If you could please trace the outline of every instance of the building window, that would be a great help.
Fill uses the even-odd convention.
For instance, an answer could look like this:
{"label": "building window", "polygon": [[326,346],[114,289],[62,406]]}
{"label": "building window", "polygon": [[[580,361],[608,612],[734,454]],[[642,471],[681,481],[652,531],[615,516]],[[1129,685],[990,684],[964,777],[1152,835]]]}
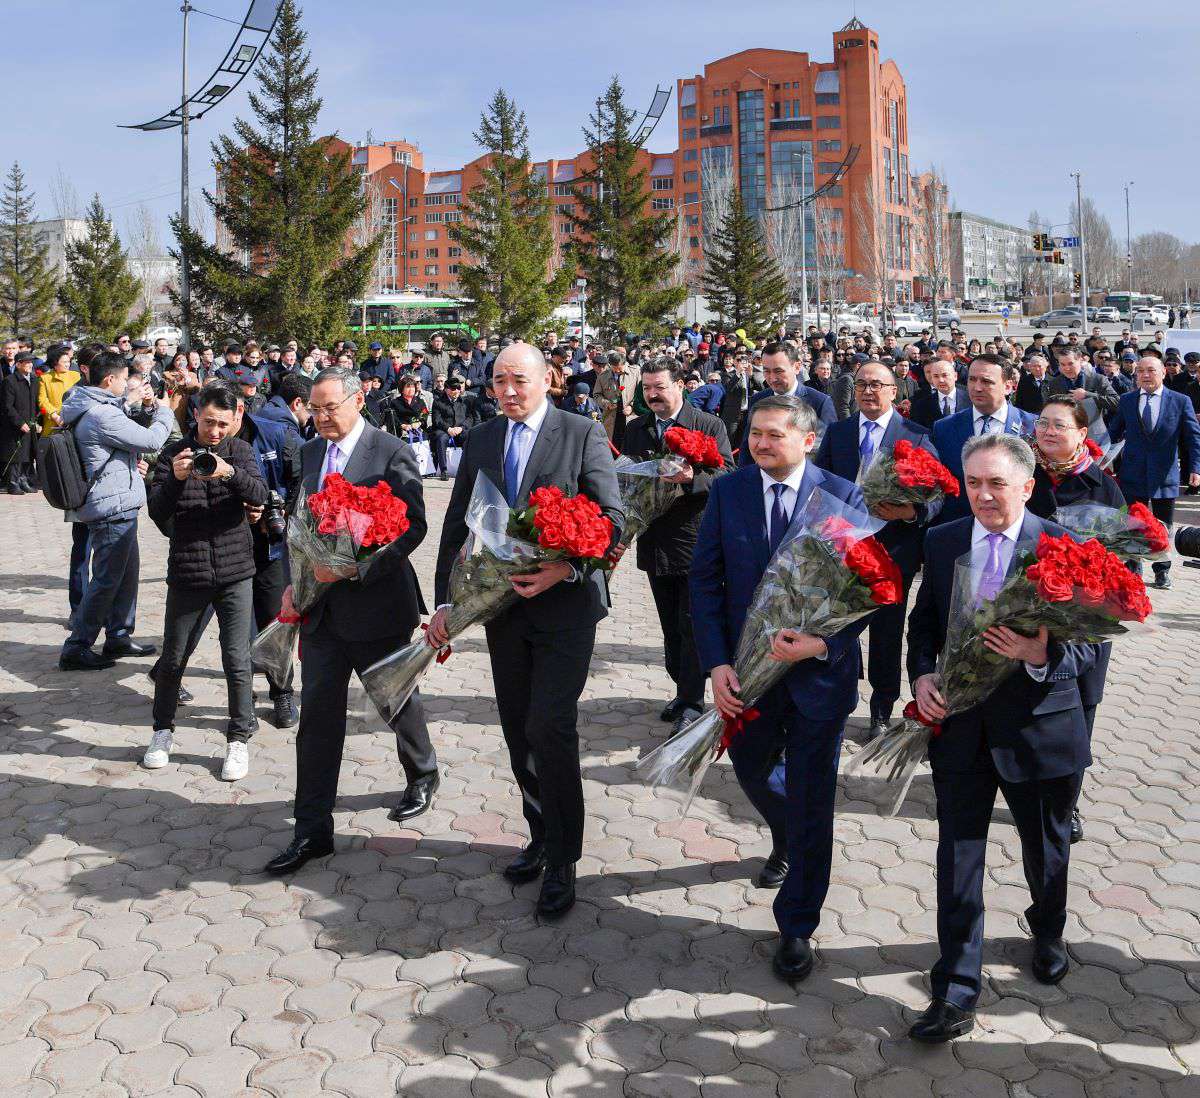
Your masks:
{"label": "building window", "polygon": [[697,158],[697,150],[694,148],[683,149],[682,157],[684,161],[695,161]]}
{"label": "building window", "polygon": [[693,249],[698,248],[700,243],[698,236],[690,236],[689,239],[689,247]]}
{"label": "building window", "polygon": [[462,253],[461,247],[456,247],[452,246],[447,249],[448,257],[453,258],[461,257]]}
{"label": "building window", "polygon": [[568,203],[569,204],[559,204],[555,206],[555,213],[560,216],[570,216],[573,212],[573,205]]}
{"label": "building window", "polygon": [[412,279],[420,276],[420,268],[415,266],[409,268],[409,275]]}
{"label": "building window", "polygon": [[444,198],[443,204],[448,205],[456,205],[460,204],[461,198],[461,194],[457,193],[450,193],[443,196]]}
{"label": "building window", "polygon": [[426,289],[431,292],[439,292],[439,284],[435,281],[427,283]]}
{"label": "building window", "polygon": [[651,208],[654,210],[669,210],[674,208],[674,199],[670,196],[656,197],[652,198]]}
{"label": "building window", "polygon": [[[658,191],[673,190],[674,179],[670,177],[658,177],[651,180],[651,184],[652,190]],[[687,178],[685,173],[685,179]]]}
{"label": "building window", "polygon": [[576,227],[574,223],[568,222],[560,224],[560,233],[563,235],[572,235],[575,231]]}
{"label": "building window", "polygon": [[[421,237],[420,233],[416,231],[409,232],[409,241],[414,242],[419,241]],[[436,231],[433,236],[436,238]]]}
{"label": "building window", "polygon": [[573,197],[573,192],[571,184],[567,183],[554,184],[553,193],[555,197]]}
{"label": "building window", "polygon": [[681,140],[686,142],[689,141],[695,141],[697,138],[697,129],[694,127],[687,127],[682,130]]}
{"label": "building window", "polygon": [[818,106],[840,105],[840,93],[819,93],[815,95],[815,101]]}
{"label": "building window", "polygon": [[839,167],[841,163],[835,162],[818,162],[817,167],[818,173],[825,174],[833,174]]}
{"label": "building window", "polygon": [[683,173],[682,179],[685,184],[692,183],[697,183],[699,180],[699,173],[695,170],[690,170]]}
{"label": "building window", "polygon": [[696,119],[696,109],[695,105],[682,107],[680,114],[682,120],[692,120]]}
{"label": "building window", "polygon": [[687,205],[695,204],[698,202],[699,198],[698,192],[686,192],[684,196],[684,204]]}
{"label": "building window", "polygon": [[827,197],[843,197],[843,187],[839,184],[829,188],[823,193]]}
{"label": "building window", "polygon": [[840,152],[842,147],[841,139],[826,139],[817,141],[816,146],[818,152]]}
{"label": "building window", "polygon": [[433,248],[425,248],[425,259],[435,259],[439,257],[439,249],[435,247]]}
{"label": "building window", "polygon": [[[430,229],[424,231],[424,239],[427,241],[437,240],[439,235],[437,230]],[[413,234],[414,238],[416,234]]]}
{"label": "building window", "polygon": [[689,214],[685,216],[685,224],[689,227],[695,227],[699,225],[699,215]]}
{"label": "building window", "polygon": [[817,119],[817,129],[825,130],[830,129],[841,129],[841,122],[839,116],[819,116]]}
{"label": "building window", "polygon": [[448,273],[452,275],[457,275],[460,270],[460,264],[451,264],[448,268]]}
{"label": "building window", "polygon": [[414,260],[419,259],[420,256],[419,249],[411,249],[408,253],[408,258]]}
{"label": "building window", "polygon": [[739,188],[747,212],[753,216],[759,215],[765,207],[766,187],[766,166],[763,92],[759,90],[738,91]]}
{"label": "building window", "polygon": [[443,214],[439,211],[434,212],[426,212],[425,217],[425,224],[440,223],[443,221]]}
{"label": "building window", "polygon": [[461,222],[461,211],[457,210],[451,210],[444,213],[443,218],[445,223]]}
{"label": "building window", "polygon": [[438,274],[438,266],[435,264],[430,264],[425,266],[424,271],[426,277],[436,277]]}
{"label": "building window", "polygon": [[411,155],[409,152],[397,149],[393,149],[393,162],[408,165],[412,164]]}
{"label": "building window", "polygon": [[408,201],[409,208],[414,208],[418,206],[420,202],[420,197],[410,197]]}

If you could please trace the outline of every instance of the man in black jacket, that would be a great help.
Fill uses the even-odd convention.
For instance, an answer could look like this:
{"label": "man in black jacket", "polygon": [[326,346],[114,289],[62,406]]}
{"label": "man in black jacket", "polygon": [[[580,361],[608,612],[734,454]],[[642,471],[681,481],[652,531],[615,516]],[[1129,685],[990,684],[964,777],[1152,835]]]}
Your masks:
{"label": "man in black jacket", "polygon": [[1049,362],[1043,354],[1035,354],[1029,356],[1024,362],[1021,376],[1012,402],[1018,409],[1036,415],[1040,413],[1046,398],[1051,395],[1050,380],[1048,375]]}
{"label": "man in black jacket", "polygon": [[5,475],[8,494],[18,495],[36,491],[30,479],[35,454],[38,390],[38,378],[33,374],[34,356],[31,352],[20,352],[16,356],[12,372],[0,382],[0,472]]}
{"label": "man in black jacket", "polygon": [[[667,513],[650,525],[637,540],[637,567],[647,573],[664,638],[665,664],[677,693],[659,715],[663,721],[674,721],[676,732],[702,713],[706,677],[699,664],[693,636],[688,587],[688,577],[695,541],[708,496],[708,488],[716,473],[686,465],[682,473],[664,479],[681,486],[682,494]],[[643,396],[652,411],[628,423],[622,452],[640,461],[665,451],[664,433],[673,426],[700,431],[715,438],[726,469],[733,467],[733,460],[724,424],[715,416],[699,410],[684,398],[685,367],[664,356],[642,366],[641,374]]]}
{"label": "man in black jacket", "polygon": [[233,436],[238,410],[238,397],[228,386],[215,384],[202,389],[195,432],[164,449],[156,466],[147,509],[157,525],[170,529],[163,650],[155,680],[152,739],[142,762],[149,770],[166,766],[172,746],[180,683],[186,663],[189,640],[199,619],[211,605],[217,616],[228,694],[227,751],[221,779],[235,781],[248,773],[248,740],[257,727],[252,698],[253,577],[255,573],[253,540],[245,509],[263,506],[268,493],[251,446]]}
{"label": "man in black jacket", "polygon": [[465,398],[463,394],[463,380],[453,372],[446,380],[444,394],[437,394],[433,399],[431,441],[439,479],[448,480],[448,451],[451,446],[462,447],[468,430],[480,422],[476,403]]}

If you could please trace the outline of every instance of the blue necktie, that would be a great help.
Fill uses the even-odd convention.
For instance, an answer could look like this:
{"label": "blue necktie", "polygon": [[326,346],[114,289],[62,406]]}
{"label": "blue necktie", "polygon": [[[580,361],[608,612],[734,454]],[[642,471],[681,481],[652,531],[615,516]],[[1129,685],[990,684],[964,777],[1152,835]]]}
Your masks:
{"label": "blue necktie", "polygon": [[981,421],[980,434],[985,435],[991,433],[991,425],[994,421],[992,416],[984,416]]}
{"label": "blue necktie", "polygon": [[784,506],[784,496],[787,486],[780,483],[772,486],[775,498],[772,506],[770,527],[768,543],[770,553],[774,554],[781,544],[790,522],[790,518]]}
{"label": "blue necktie", "polygon": [[1154,427],[1151,403],[1151,394],[1145,394],[1145,402],[1142,415],[1142,422],[1144,431],[1148,434],[1153,432]]}
{"label": "blue necktie", "polygon": [[875,452],[874,433],[879,425],[875,422],[868,420],[864,422],[863,435],[859,448],[860,458],[860,468],[864,469],[868,467]]}
{"label": "blue necktie", "polygon": [[519,469],[520,463],[520,445],[523,434],[526,429],[525,423],[515,422],[513,427],[507,453],[504,462],[505,496],[510,507],[515,507],[518,496],[520,485]]}

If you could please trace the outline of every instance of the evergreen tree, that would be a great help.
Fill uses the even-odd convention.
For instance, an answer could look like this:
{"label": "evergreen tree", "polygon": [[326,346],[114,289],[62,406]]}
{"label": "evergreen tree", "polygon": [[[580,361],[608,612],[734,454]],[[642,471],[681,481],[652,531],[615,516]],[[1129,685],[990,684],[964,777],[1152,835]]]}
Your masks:
{"label": "evergreen tree", "polygon": [[248,97],[257,125],[238,118],[232,136],[223,136],[212,146],[221,182],[216,197],[205,191],[205,199],[233,245],[225,252],[172,219],[179,250],[173,254],[187,264],[191,288],[191,327],[209,336],[258,334],[328,345],[345,335],[350,303],[364,292],[382,239],[379,233],[360,247],[347,249],[348,234],[365,207],[360,184],[347,155],[332,154],[326,142],[313,138],[322,100],[315,95],[319,73],[313,68],[295,0],[284,0],[274,33],[256,74],[258,89]]}
{"label": "evergreen tree", "polygon": [[636,113],[626,106],[620,80],[614,76],[603,96],[599,98],[584,133],[592,168],[572,187],[578,211],[570,217],[581,237],[571,249],[588,284],[589,315],[596,317],[597,327],[607,333],[644,330],[658,325],[675,312],[686,296],[686,287],[670,283],[680,258],[672,245],[676,227],[675,213],[650,211],[646,168],[638,165],[639,143],[636,139]]}
{"label": "evergreen tree", "polygon": [[74,333],[83,333],[90,339],[110,344],[123,332],[142,334],[150,323],[152,315],[149,309],[133,314],[142,290],[141,282],[129,269],[127,257],[99,198],[96,194],[86,211],[87,233],[83,239],[66,244],[67,277],[58,291],[59,302]]}
{"label": "evergreen tree", "polygon": [[32,228],[35,206],[34,197],[25,187],[23,172],[15,161],[8,175],[0,202],[0,328],[12,334],[27,334],[36,346],[43,346],[60,331],[59,313],[56,302],[57,280],[55,273],[48,268],[46,247]]}
{"label": "evergreen tree", "polygon": [[708,251],[702,286],[712,308],[734,328],[743,328],[752,337],[768,335],[786,313],[789,302],[787,279],[766,246],[758,220],[746,212],[740,193],[735,188]]}
{"label": "evergreen tree", "polygon": [[481,185],[462,196],[462,221],[451,226],[448,237],[465,250],[458,277],[464,297],[472,302],[477,328],[530,340],[544,330],[552,313],[566,293],[575,273],[567,264],[552,271],[555,247],[546,182],[532,175],[525,115],[502,89],[496,92],[482,116],[479,129],[473,136],[487,154]]}

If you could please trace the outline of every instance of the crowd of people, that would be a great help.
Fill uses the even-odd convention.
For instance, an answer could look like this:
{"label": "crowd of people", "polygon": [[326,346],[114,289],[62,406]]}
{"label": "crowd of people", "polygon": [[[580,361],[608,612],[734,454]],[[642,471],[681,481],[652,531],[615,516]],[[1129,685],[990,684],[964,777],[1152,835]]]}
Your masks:
{"label": "crowd of people", "polygon": [[[64,515],[72,524],[68,635],[58,662],[64,672],[98,671],[157,649],[134,638],[139,575],[138,524],[142,509],[169,541],[165,619],[144,766],[169,765],[188,664],[212,616],[217,618],[229,709],[222,778],[234,782],[248,774],[255,713],[253,638],[276,618],[300,622],[300,706],[290,676],[267,680],[277,726],[298,726],[294,837],[265,870],[282,876],[331,851],[349,679],[410,641],[428,610],[410,555],[427,533],[423,477],[455,478],[441,530],[427,643],[446,645],[450,573],[468,537],[467,509],[477,476],[486,475],[516,509],[540,486],[587,494],[614,523],[613,559],[623,559],[622,506],[614,457],[654,458],[672,426],[711,436],[725,469],[672,472],[680,497],[637,539],[633,563],[645,573],[663,633],[664,663],[675,690],[660,714],[677,732],[700,715],[709,683],[717,708],[732,721],[745,719],[733,657],[750,599],[769,560],[816,487],[865,512],[859,479],[874,457],[904,439],[937,455],[962,485],[943,505],[879,504],[880,537],[902,574],[902,599],[828,639],[783,629],[772,650],[791,670],[728,748],[735,774],[772,836],[757,885],[778,890],[776,973],[801,981],[815,963],[810,945],[830,882],[838,751],[864,676],[870,693],[870,735],[885,731],[902,694],[905,629],[909,686],[923,716],[946,723],[930,754],[938,806],[938,962],[932,973],[933,1002],[911,1029],[914,1040],[945,1041],[970,1031],[981,984],[985,839],[997,790],[1003,791],[1019,831],[1029,889],[1034,976],[1058,984],[1070,968],[1063,938],[1070,845],[1083,834],[1077,805],[1109,659],[1108,645],[1067,645],[996,629],[988,644],[1014,662],[1012,675],[987,703],[947,718],[935,668],[945,638],[953,561],[968,556],[998,578],[1068,502],[1147,503],[1169,526],[1180,490],[1200,486],[1200,357],[1124,333],[1111,349],[1102,337],[1035,333],[1030,341],[875,337],[849,331],[777,332],[763,339],[694,325],[663,336],[610,341],[433,340],[408,354],[345,342],[330,348],[248,343],[173,352],[165,341],[34,348],[11,339],[0,354],[0,462],[9,494],[38,491],[37,437],[72,432],[87,496]],[[585,827],[577,718],[599,622],[611,606],[606,576],[557,560],[513,579],[516,603],[485,626],[497,707],[531,838],[504,873],[515,884],[541,879],[538,915],[556,919],[572,907]],[[314,569],[321,598],[299,615],[290,588],[285,517],[336,472],[354,484],[384,484],[407,505],[408,530],[364,565]],[[428,810],[440,784],[438,759],[418,690],[391,721],[406,782],[389,815],[401,822]],[[1088,439],[1123,445],[1115,478],[1101,468]],[[1169,561],[1154,563],[1156,586],[1171,586]],[[926,575],[909,618],[909,593],[923,567]]]}

